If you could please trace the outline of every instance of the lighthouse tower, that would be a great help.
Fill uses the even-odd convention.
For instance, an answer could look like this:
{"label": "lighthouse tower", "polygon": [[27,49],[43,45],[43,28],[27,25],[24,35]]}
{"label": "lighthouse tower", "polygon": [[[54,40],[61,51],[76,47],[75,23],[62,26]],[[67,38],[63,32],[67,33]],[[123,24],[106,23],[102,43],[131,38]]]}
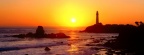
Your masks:
{"label": "lighthouse tower", "polygon": [[97,10],[96,15],[96,24],[99,24],[99,14]]}

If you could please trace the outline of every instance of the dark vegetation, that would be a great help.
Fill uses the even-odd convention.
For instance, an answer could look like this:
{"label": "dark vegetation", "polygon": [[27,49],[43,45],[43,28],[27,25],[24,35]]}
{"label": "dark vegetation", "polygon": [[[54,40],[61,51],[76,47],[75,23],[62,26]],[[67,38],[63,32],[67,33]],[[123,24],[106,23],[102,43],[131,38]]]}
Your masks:
{"label": "dark vegetation", "polygon": [[55,33],[47,34],[46,34],[42,26],[38,26],[38,28],[37,28],[35,33],[30,32],[26,34],[13,35],[12,37],[25,38],[70,38],[70,36],[67,36],[63,33],[59,33],[53,34]]}

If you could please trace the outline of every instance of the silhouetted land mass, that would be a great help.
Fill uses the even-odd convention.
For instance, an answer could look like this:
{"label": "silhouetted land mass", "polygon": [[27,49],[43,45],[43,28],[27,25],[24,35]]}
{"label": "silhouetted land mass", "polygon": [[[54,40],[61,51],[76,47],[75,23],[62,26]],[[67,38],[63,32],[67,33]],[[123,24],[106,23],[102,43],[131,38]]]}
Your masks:
{"label": "silhouetted land mass", "polygon": [[26,37],[31,38],[70,38],[70,36],[67,36],[63,33],[59,33],[53,34],[55,33],[47,34],[46,34],[42,26],[38,26],[38,28],[37,28],[35,33],[30,32],[26,34],[13,35],[12,37],[24,38],[28,38]]}
{"label": "silhouetted land mass", "polygon": [[102,23],[98,23],[100,24],[94,24],[96,25],[88,26],[84,31],[80,31],[82,32],[95,33],[119,33],[119,32],[132,30],[136,28],[137,27],[129,24],[125,25],[121,25],[113,24],[102,25]]}
{"label": "silhouetted land mass", "polygon": [[[80,31],[83,32],[96,33],[118,33],[124,31],[128,30],[126,31],[128,31],[133,29],[137,27],[134,26],[129,24],[125,25],[109,24],[105,25],[103,25],[103,24],[99,22],[99,12],[97,10],[96,15],[96,24],[92,25],[93,26],[88,26],[84,31]],[[135,23],[138,24],[138,22]]]}
{"label": "silhouetted land mass", "polygon": [[[114,29],[111,31],[115,31],[119,32],[119,36],[115,37],[115,39],[114,40],[110,40],[104,44],[104,46],[111,47],[113,49],[120,49],[123,51],[121,52],[123,55],[127,55],[124,53],[134,53],[130,55],[143,55],[144,53],[144,42],[143,44],[144,40],[143,38],[144,36],[144,23],[142,22],[134,22],[138,25],[136,26],[127,25],[123,26],[124,25],[120,26],[122,25],[118,26],[115,26],[111,28],[118,27]],[[120,28],[120,30],[115,30],[119,28]],[[109,26],[104,26],[107,27]]]}

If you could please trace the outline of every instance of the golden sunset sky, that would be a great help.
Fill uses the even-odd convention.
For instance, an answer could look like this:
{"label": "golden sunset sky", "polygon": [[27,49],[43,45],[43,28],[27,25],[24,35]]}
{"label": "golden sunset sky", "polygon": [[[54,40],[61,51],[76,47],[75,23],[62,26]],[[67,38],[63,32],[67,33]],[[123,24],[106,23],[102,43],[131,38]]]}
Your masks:
{"label": "golden sunset sky", "polygon": [[89,26],[95,24],[95,17],[96,11],[99,11],[100,21],[101,22],[104,24],[134,24],[135,21],[144,21],[144,0],[0,0],[0,26],[36,26],[40,25],[45,26],[61,26],[72,27]]}

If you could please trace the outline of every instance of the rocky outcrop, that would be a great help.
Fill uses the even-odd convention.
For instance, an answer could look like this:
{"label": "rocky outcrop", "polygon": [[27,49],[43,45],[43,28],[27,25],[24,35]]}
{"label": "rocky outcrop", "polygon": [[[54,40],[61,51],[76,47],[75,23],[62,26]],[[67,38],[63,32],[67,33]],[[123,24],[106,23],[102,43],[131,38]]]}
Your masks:
{"label": "rocky outcrop", "polygon": [[117,36],[115,40],[110,40],[103,45],[109,47],[111,48],[114,49],[123,49],[124,51],[122,52],[132,52],[136,54],[134,55],[143,55],[144,53],[143,54],[144,50],[143,52],[144,46],[143,44],[144,40],[143,41],[144,34],[144,23],[140,22],[141,23],[137,26],[135,26],[137,27],[130,30],[128,30],[126,29],[120,32],[118,38]]}
{"label": "rocky outcrop", "polygon": [[35,33],[30,32],[26,34],[13,35],[12,37],[25,38],[69,38],[71,37],[66,35],[63,33],[58,33],[54,34],[56,33],[46,34],[42,26],[38,26],[38,28],[37,28]]}
{"label": "rocky outcrop", "polygon": [[37,37],[41,37],[45,35],[45,32],[42,26],[38,26],[38,28],[36,30],[35,36]]}

